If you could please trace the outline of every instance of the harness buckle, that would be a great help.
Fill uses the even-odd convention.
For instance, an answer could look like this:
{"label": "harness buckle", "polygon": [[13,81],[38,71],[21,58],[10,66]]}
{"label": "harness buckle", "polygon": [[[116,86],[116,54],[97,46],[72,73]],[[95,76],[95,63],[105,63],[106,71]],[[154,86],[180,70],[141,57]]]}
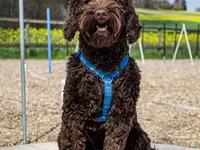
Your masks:
{"label": "harness buckle", "polygon": [[110,74],[105,74],[103,78],[104,81],[108,82],[112,82],[113,78]]}

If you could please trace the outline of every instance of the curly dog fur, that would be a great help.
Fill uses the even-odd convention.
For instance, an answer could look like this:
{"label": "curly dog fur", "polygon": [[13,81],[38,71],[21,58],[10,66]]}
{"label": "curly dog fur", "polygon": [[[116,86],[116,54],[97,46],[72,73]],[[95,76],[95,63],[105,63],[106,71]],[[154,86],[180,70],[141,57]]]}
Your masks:
{"label": "curly dog fur", "polygon": [[[67,65],[67,74],[64,91],[64,97],[61,129],[59,134],[58,141],[59,150],[151,150],[149,137],[142,129],[137,119],[136,105],[140,90],[140,80],[141,78],[140,71],[134,59],[130,58],[127,67],[123,71],[113,82],[113,91],[112,106],[110,111],[108,120],[104,123],[99,123],[95,121],[100,115],[102,110],[103,96],[103,82],[89,71],[80,61],[74,53],[70,58]],[[71,41],[76,32],[79,31],[80,50],[85,56],[89,60],[98,68],[100,68],[106,72],[112,72],[119,69],[119,65],[122,60],[129,52],[128,42],[133,43],[139,38],[141,26],[139,24],[138,17],[135,12],[133,0],[69,0],[68,7],[68,17],[64,31],[65,39]]]}

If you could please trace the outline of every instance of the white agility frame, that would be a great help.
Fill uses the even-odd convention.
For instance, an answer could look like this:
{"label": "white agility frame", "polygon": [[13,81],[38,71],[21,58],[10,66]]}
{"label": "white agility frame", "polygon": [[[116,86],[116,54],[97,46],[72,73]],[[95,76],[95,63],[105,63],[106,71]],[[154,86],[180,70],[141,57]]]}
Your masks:
{"label": "white agility frame", "polygon": [[193,59],[192,55],[191,48],[188,37],[187,32],[186,25],[184,24],[183,23],[182,28],[178,42],[175,50],[173,58],[173,62],[175,62],[179,47],[180,47],[180,43],[183,36],[183,32],[185,35],[185,36],[187,44],[189,54],[192,66],[193,65],[194,65]]}
{"label": "white agility frame", "polygon": [[[140,53],[142,64],[145,64],[145,61],[143,49],[141,39],[139,37],[139,41],[138,39]],[[132,47],[131,43],[130,45],[129,43],[129,54],[130,54]]]}
{"label": "white agility frame", "polygon": [[76,45],[75,52],[77,53],[79,49],[79,40],[77,40]]}

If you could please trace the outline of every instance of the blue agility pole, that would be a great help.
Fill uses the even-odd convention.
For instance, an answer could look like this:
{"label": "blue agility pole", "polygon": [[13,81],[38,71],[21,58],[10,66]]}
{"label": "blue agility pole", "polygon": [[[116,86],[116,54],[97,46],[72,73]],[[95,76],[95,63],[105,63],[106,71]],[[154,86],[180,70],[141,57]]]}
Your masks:
{"label": "blue agility pole", "polygon": [[23,144],[27,144],[27,140],[26,123],[26,99],[25,82],[25,74],[24,57],[24,15],[23,0],[19,0],[19,10],[20,26],[20,47],[21,63],[21,87],[22,103],[22,116],[23,132]]}
{"label": "blue agility pole", "polygon": [[48,69],[49,73],[52,73],[52,67],[51,63],[52,57],[51,42],[51,35],[50,30],[51,32],[50,18],[50,10],[48,7],[46,11],[47,19],[47,23],[48,37]]}

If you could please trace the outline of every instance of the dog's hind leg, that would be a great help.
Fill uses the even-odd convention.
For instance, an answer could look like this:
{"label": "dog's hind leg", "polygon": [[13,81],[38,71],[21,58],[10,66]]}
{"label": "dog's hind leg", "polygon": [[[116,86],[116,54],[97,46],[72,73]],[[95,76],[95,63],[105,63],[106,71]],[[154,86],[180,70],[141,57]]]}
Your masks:
{"label": "dog's hind leg", "polygon": [[133,126],[129,134],[126,145],[125,150],[154,150],[151,148],[150,139],[148,136],[143,130],[140,126],[139,123],[138,123],[134,125],[134,128]]}

